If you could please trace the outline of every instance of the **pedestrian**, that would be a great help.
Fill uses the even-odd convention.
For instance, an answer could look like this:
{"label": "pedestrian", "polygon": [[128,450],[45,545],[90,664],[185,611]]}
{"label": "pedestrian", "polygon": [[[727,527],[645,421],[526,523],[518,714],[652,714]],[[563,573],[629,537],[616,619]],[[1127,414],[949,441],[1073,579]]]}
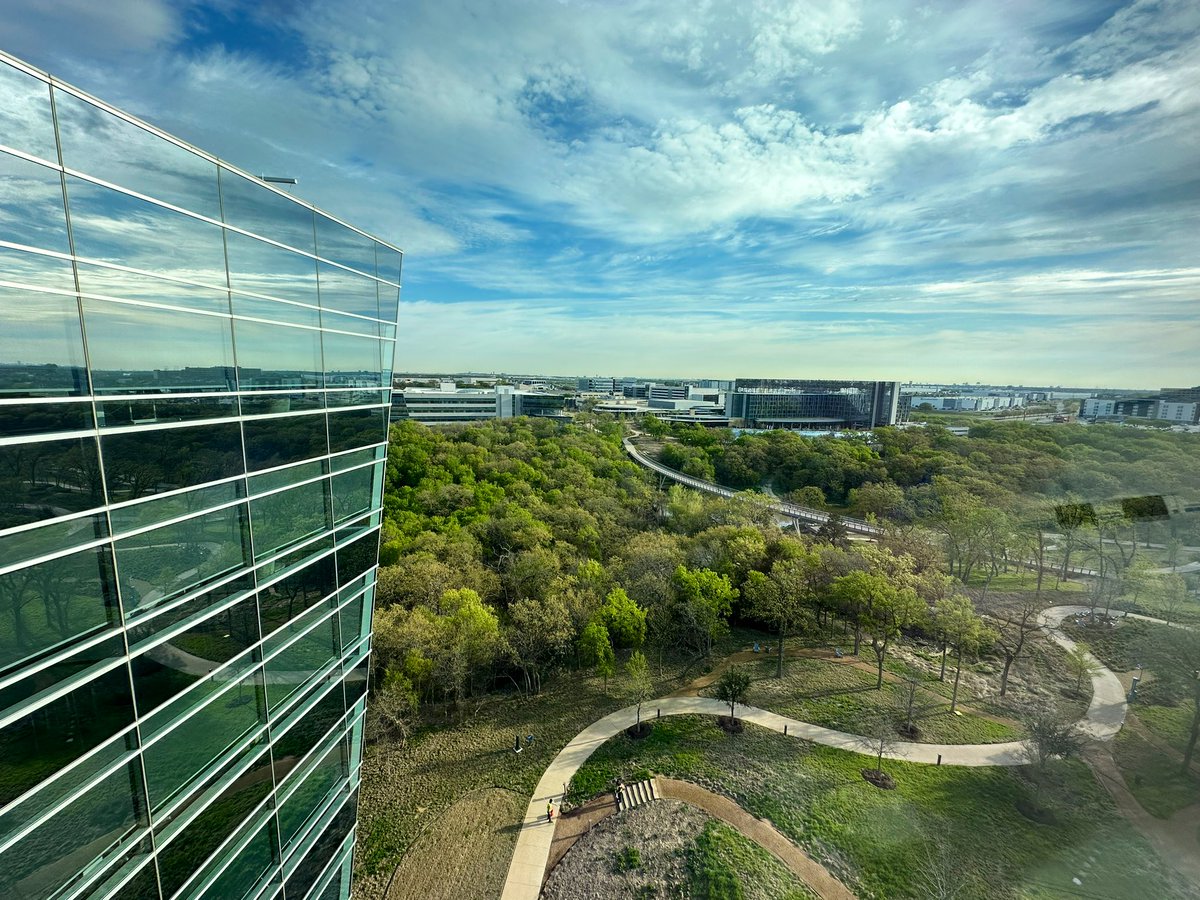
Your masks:
{"label": "pedestrian", "polygon": [[547,806],[547,822],[553,822],[553,805],[552,801],[548,801]]}

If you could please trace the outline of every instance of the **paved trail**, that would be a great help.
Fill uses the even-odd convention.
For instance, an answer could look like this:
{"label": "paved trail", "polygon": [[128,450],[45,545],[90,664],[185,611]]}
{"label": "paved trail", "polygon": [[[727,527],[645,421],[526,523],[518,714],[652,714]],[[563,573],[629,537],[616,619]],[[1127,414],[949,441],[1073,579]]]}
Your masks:
{"label": "paved trail", "polygon": [[[638,708],[630,706],[604,717],[581,731],[553,760],[536,786],[521,828],[501,900],[538,900],[554,837],[555,825],[546,821],[546,802],[561,802],[563,788],[598,747],[634,723]],[[1011,742],[995,744],[931,744],[900,742],[885,757],[915,762],[934,763],[972,767],[1025,765],[1027,759],[1025,742]],[[1101,741],[1111,740],[1121,729],[1126,713],[1125,691],[1115,674],[1092,656],[1096,669],[1092,677],[1093,699],[1079,727],[1086,736]],[[744,706],[738,710],[739,718],[792,737],[854,752],[864,752],[864,741],[860,736],[818,726],[758,708]],[[642,712],[649,715],[727,714],[728,705],[715,699],[695,697],[669,697],[644,703]],[[1065,618],[1088,612],[1089,606],[1061,606],[1048,609],[1039,614],[1039,623],[1053,641],[1068,650],[1076,645],[1057,629]]]}

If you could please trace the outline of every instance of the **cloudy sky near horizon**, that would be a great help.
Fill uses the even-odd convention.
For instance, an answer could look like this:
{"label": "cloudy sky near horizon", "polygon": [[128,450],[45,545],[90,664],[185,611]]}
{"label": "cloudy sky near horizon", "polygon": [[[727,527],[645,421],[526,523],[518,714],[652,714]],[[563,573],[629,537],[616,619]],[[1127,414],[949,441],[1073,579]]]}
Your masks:
{"label": "cloudy sky near horizon", "polygon": [[658,375],[894,378],[1148,387],[1200,382],[1200,4],[1187,0],[1124,3],[1099,0],[949,0],[945,2],[588,0],[258,0],[28,0],[0,10],[2,48],[247,170],[299,177],[296,194],[406,249],[398,369]]}

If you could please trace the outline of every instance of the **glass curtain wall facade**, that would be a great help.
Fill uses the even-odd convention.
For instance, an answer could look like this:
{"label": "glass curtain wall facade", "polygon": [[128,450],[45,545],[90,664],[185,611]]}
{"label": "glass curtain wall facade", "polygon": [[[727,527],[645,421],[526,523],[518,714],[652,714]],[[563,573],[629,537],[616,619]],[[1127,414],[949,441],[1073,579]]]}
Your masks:
{"label": "glass curtain wall facade", "polygon": [[897,424],[899,385],[893,382],[762,379],[738,379],[733,390],[726,395],[726,415],[752,428],[793,428],[816,427],[864,429]]}
{"label": "glass curtain wall facade", "polygon": [[400,251],[12,59],[0,55],[0,891],[5,900],[56,898],[344,898],[349,892],[401,260]]}

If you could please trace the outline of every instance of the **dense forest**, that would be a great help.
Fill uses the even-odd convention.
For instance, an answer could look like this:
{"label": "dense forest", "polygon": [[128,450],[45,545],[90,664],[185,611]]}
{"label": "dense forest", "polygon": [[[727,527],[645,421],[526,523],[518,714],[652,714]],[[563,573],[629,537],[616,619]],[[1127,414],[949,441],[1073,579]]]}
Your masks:
{"label": "dense forest", "polygon": [[1088,514],[1132,491],[1200,495],[1194,436],[1099,428],[1040,428],[987,424],[960,438],[938,428],[878,431],[871,439],[809,439],[785,431],[735,437],[729,431],[648,424],[664,462],[734,487],[764,487],[814,505],[830,505],[884,523],[888,533],[875,544],[850,544],[835,524],[815,534],[780,528],[763,495],[749,491],[724,500],[676,486],[666,490],[623,454],[621,423],[585,415],[572,426],[524,418],[433,430],[410,422],[392,427],[374,633],[381,719],[402,728],[423,704],[450,712],[472,695],[504,687],[534,694],[557,667],[588,667],[606,679],[620,673],[617,660],[636,652],[704,657],[732,623],[765,627],[780,638],[837,619],[882,669],[890,648],[905,635],[922,634],[956,659],[992,648],[1006,675],[1015,658],[1005,647],[1029,625],[1029,611],[977,616],[993,579],[1039,560],[1037,588],[1069,563],[1093,565],[1102,573],[1088,592],[1097,605],[1133,595],[1149,608],[1186,600],[1184,578],[1159,574],[1132,539],[1162,538],[1159,553],[1179,552],[1196,528],[1145,516]]}

